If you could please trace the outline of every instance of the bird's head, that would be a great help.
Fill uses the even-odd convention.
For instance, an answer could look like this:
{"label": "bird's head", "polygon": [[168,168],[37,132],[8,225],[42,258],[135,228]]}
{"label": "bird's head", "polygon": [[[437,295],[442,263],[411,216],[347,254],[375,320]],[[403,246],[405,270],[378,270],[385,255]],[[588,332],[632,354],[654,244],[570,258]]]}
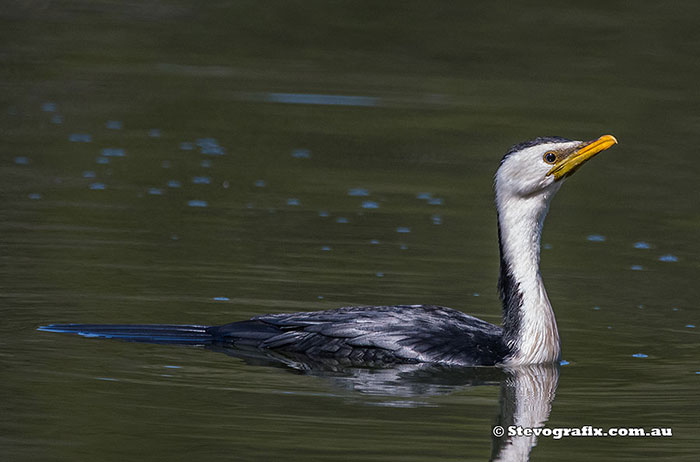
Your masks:
{"label": "bird's head", "polygon": [[613,135],[605,135],[593,141],[579,141],[558,137],[542,137],[513,146],[504,157],[496,174],[495,183],[497,195],[510,198],[520,197],[525,198],[540,195],[551,198],[552,194],[558,190],[563,180],[574,173],[580,166],[600,152],[609,148],[618,142]]}

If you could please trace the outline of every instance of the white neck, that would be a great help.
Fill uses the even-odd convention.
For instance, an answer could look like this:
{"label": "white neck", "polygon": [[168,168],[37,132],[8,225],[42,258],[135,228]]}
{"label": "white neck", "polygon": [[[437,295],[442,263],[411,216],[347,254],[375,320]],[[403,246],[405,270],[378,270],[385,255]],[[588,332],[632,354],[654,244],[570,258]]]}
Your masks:
{"label": "white neck", "polygon": [[540,240],[543,223],[551,200],[561,184],[552,184],[549,190],[530,196],[523,196],[497,192],[496,199],[499,217],[499,232],[501,247],[501,294],[504,304],[504,339],[511,352],[506,361],[507,365],[535,364],[557,361],[560,357],[560,340],[554,313],[546,292],[539,269],[540,257]]}

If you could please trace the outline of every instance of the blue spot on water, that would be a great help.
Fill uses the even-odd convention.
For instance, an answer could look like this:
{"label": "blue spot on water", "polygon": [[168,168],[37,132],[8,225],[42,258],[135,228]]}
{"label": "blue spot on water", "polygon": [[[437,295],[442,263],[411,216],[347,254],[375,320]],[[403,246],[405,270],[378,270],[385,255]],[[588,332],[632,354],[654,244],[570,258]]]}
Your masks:
{"label": "blue spot on water", "polygon": [[371,201],[363,201],[361,207],[365,209],[377,209],[379,208],[379,204],[377,202]]}
{"label": "blue spot on water", "polygon": [[153,195],[161,195],[165,192],[162,189],[153,187],[148,189],[148,194]]}
{"label": "blue spot on water", "polygon": [[290,198],[288,199],[287,200],[287,205],[294,206],[299,206],[300,204],[300,203],[299,199],[294,198]]}
{"label": "blue spot on water", "polygon": [[382,278],[380,277],[384,277],[384,273],[382,272],[378,272],[377,271],[376,276]]}
{"label": "blue spot on water", "polygon": [[207,201],[201,200],[191,200],[187,202],[187,205],[191,207],[207,207],[208,205]]}
{"label": "blue spot on water", "polygon": [[105,377],[97,377],[94,379],[98,380],[105,381],[119,382],[120,380],[115,378]]}
{"label": "blue spot on water", "polygon": [[192,178],[192,182],[195,184],[210,184],[211,182],[211,178],[206,176],[196,176]]}
{"label": "blue spot on water", "polygon": [[291,104],[328,105],[355,106],[362,106],[369,107],[378,106],[380,102],[379,98],[360,96],[329,95],[325,94],[307,94],[285,93],[268,93],[264,95],[264,99],[268,102]]}
{"label": "blue spot on water", "polygon": [[397,233],[410,233],[411,231],[412,230],[408,227],[397,227],[396,230]]}
{"label": "blue spot on water", "polygon": [[632,357],[639,358],[647,358],[648,356],[648,355],[641,353],[635,353],[637,354],[633,354]]}
{"label": "blue spot on water", "polygon": [[83,133],[74,133],[69,135],[69,141],[72,142],[77,142],[88,143],[92,141],[92,136],[91,134]]}
{"label": "blue spot on water", "polygon": [[571,363],[565,360],[560,360],[560,364],[561,366],[565,366],[570,364]]}
{"label": "blue spot on water", "polygon": [[29,163],[29,158],[24,156],[17,156],[19,157],[15,157],[14,160],[15,164],[20,165],[28,165]]}
{"label": "blue spot on water", "polygon": [[106,122],[106,127],[107,129],[116,130],[121,130],[123,126],[122,121],[110,120]]}
{"label": "blue spot on water", "polygon": [[96,173],[93,171],[85,171],[82,173],[82,177],[85,178],[94,178],[96,177]]}
{"label": "blue spot on water", "polygon": [[372,239],[371,241],[370,239],[370,244],[375,245],[381,244],[380,243],[380,241],[376,239]]}
{"label": "blue spot on water", "polygon": [[552,249],[552,245],[548,243],[545,243],[543,246],[543,247],[545,250],[549,250]]}
{"label": "blue spot on water", "polygon": [[254,184],[256,187],[260,187],[261,188],[266,187],[266,183],[265,180],[263,180],[259,179],[261,180],[256,180]]}
{"label": "blue spot on water", "polygon": [[63,116],[59,115],[60,114],[56,114],[51,117],[51,123],[56,124],[62,124],[63,122]]}
{"label": "blue spot on water", "polygon": [[595,306],[594,305],[593,310],[599,310],[602,309],[598,306]]}
{"label": "blue spot on water", "polygon": [[96,159],[96,163],[99,164],[103,165],[111,163],[109,158],[100,156]]}
{"label": "blue spot on water", "polygon": [[659,261],[666,262],[676,262],[678,261],[678,257],[675,256],[670,254],[667,254],[660,257],[659,256]]}
{"label": "blue spot on water", "polygon": [[102,183],[96,182],[98,183],[93,183],[89,185],[89,189],[94,190],[102,190],[106,189],[106,185],[103,183]]}
{"label": "blue spot on water", "polygon": [[604,242],[606,239],[606,237],[602,235],[597,234],[587,235],[587,240],[593,242]]}
{"label": "blue spot on water", "polygon": [[181,186],[181,182],[177,180],[170,180],[167,182],[167,186],[171,188],[180,188]]}
{"label": "blue spot on water", "polygon": [[102,151],[102,155],[106,157],[124,157],[126,154],[124,149],[120,148],[103,148]]}
{"label": "blue spot on water", "polygon": [[479,293],[475,292],[472,294],[474,297],[479,297],[480,295]]}
{"label": "blue spot on water", "polygon": [[679,311],[679,308],[675,307],[674,308],[673,306],[672,311]]}
{"label": "blue spot on water", "polygon": [[57,107],[55,103],[51,102],[46,102],[42,104],[41,108],[43,112],[55,112],[57,109]]}
{"label": "blue spot on water", "polygon": [[326,298],[324,296],[320,295],[318,296],[317,297],[317,298],[322,300],[322,299]]}
{"label": "blue spot on water", "polygon": [[644,269],[642,265],[633,265],[629,268],[632,270],[636,271],[640,271]]}
{"label": "blue spot on water", "polygon": [[216,301],[228,301],[231,299],[228,297],[222,296],[219,296],[211,298]]}
{"label": "blue spot on water", "polygon": [[209,160],[202,160],[200,164],[203,168],[209,168],[212,166],[212,162]]}
{"label": "blue spot on water", "polygon": [[432,193],[428,192],[421,192],[416,195],[416,197],[419,199],[426,200],[430,200],[432,197]]}
{"label": "blue spot on water", "polygon": [[184,151],[193,150],[194,148],[194,144],[190,142],[181,142],[180,145],[180,150],[186,150]]}
{"label": "blue spot on water", "polygon": [[212,138],[200,138],[195,141],[195,144],[199,147],[202,154],[211,155],[221,155],[225,154],[224,148],[218,144],[218,141]]}
{"label": "blue spot on water", "polygon": [[650,249],[651,247],[652,246],[648,243],[643,241],[640,241],[633,244],[634,248],[639,249]]}
{"label": "blue spot on water", "polygon": [[226,180],[222,182],[222,187],[225,189],[227,189],[231,186],[230,185],[229,181],[226,181]]}
{"label": "blue spot on water", "polygon": [[692,324],[688,324],[684,326],[687,328],[695,328],[696,326]]}
{"label": "blue spot on water", "polygon": [[183,366],[167,365],[162,366],[165,368],[172,369],[181,369],[182,367]]}
{"label": "blue spot on water", "polygon": [[303,159],[307,159],[311,157],[311,152],[307,149],[294,149],[291,154],[293,158]]}
{"label": "blue spot on water", "polygon": [[442,198],[432,198],[427,201],[427,203],[430,205],[442,205],[444,201],[443,200]]}
{"label": "blue spot on water", "polygon": [[401,244],[400,247],[401,250],[407,250],[408,248],[408,246],[404,244]]}
{"label": "blue spot on water", "polygon": [[30,193],[29,195],[28,193],[28,198],[32,200],[38,200],[42,198],[42,195],[39,193]]}
{"label": "blue spot on water", "polygon": [[323,251],[331,251],[331,247],[329,246],[322,246],[321,249]]}
{"label": "blue spot on water", "polygon": [[348,190],[347,194],[350,196],[361,196],[359,197],[369,196],[369,192],[367,189],[363,188],[352,188]]}
{"label": "blue spot on water", "polygon": [[336,223],[349,223],[349,220],[347,218],[343,217],[339,217],[335,219]]}
{"label": "blue spot on water", "polygon": [[329,217],[329,212],[325,211],[319,211],[318,215],[321,217]]}
{"label": "blue spot on water", "polygon": [[247,209],[252,209],[254,208],[254,204],[252,203],[247,203],[246,206]]}
{"label": "blue spot on water", "polygon": [[442,224],[442,217],[439,215],[433,215],[431,218],[433,224],[438,225]]}
{"label": "blue spot on water", "polygon": [[152,138],[160,138],[162,133],[160,129],[157,129],[153,128],[155,129],[150,129],[148,133],[148,136]]}

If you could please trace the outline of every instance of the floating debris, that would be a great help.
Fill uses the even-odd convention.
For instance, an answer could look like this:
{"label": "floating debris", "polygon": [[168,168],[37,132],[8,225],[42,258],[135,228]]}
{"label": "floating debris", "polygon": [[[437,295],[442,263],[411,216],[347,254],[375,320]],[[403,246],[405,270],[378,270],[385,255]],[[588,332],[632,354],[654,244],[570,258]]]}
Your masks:
{"label": "floating debris", "polygon": [[157,129],[153,128],[155,129],[150,129],[148,133],[148,136],[152,138],[160,138],[162,134],[160,129]]}
{"label": "floating debris", "polygon": [[396,230],[397,233],[409,233],[411,232],[411,228],[409,227],[397,227]]}
{"label": "floating debris", "polygon": [[103,165],[111,163],[109,158],[100,156],[96,159],[96,163],[99,164]]}
{"label": "floating debris", "polygon": [[378,272],[377,271],[376,276],[380,278],[384,277],[384,273],[382,272]]}
{"label": "floating debris", "polygon": [[633,244],[634,248],[639,249],[650,249],[651,247],[652,246],[648,243],[643,241],[638,241],[640,242],[636,242]]}
{"label": "floating debris", "polygon": [[544,249],[546,250],[550,250],[552,249],[552,245],[548,243],[545,243],[543,246]]}
{"label": "floating debris", "polygon": [[300,204],[300,203],[299,199],[295,198],[290,198],[288,199],[287,200],[287,205],[294,206],[299,206]]}
{"label": "floating debris", "polygon": [[181,183],[180,181],[176,180],[170,180],[167,182],[167,186],[171,188],[180,188],[182,184]]}
{"label": "floating debris", "polygon": [[267,186],[265,185],[267,185],[265,180],[259,179],[261,180],[257,180],[254,182],[254,186],[262,188]]}
{"label": "floating debris", "polygon": [[194,150],[194,144],[190,142],[181,142],[180,145],[180,150],[186,150],[184,151]]}
{"label": "floating debris", "polygon": [[89,185],[89,189],[94,190],[102,190],[106,189],[106,185],[103,183],[97,182]]}
{"label": "floating debris", "polygon": [[439,215],[433,215],[431,218],[433,224],[438,225],[442,224],[442,217]]}
{"label": "floating debris", "polygon": [[153,187],[148,189],[148,194],[153,195],[163,195],[164,192],[163,189]]}
{"label": "floating debris", "polygon": [[349,223],[349,220],[347,218],[343,217],[339,217],[335,219],[336,223],[340,223],[344,224],[345,223]]}
{"label": "floating debris", "polygon": [[560,360],[560,363],[558,363],[562,366],[565,366],[570,364],[571,363],[565,360]]}
{"label": "floating debris", "polygon": [[31,200],[38,200],[42,198],[42,195],[39,193],[29,193],[27,197]]}
{"label": "floating debris", "polygon": [[633,265],[629,268],[632,270],[637,271],[641,271],[645,268],[641,265]]}
{"label": "floating debris", "polygon": [[325,211],[319,211],[318,214],[321,217],[329,217],[329,212]]}
{"label": "floating debris", "polygon": [[50,120],[52,124],[54,124],[59,125],[63,123],[63,116],[59,114],[56,114],[52,116]]}
{"label": "floating debris", "polygon": [[18,165],[28,165],[29,163],[29,158],[25,156],[19,156],[14,158],[14,163]]}
{"label": "floating debris", "polygon": [[82,177],[85,178],[95,178],[96,176],[96,172],[92,171],[85,171],[82,173]]}
{"label": "floating debris", "polygon": [[124,127],[121,121],[114,120],[110,120],[106,122],[106,127],[107,129],[116,130],[120,130]]}
{"label": "floating debris", "polygon": [[594,305],[593,310],[599,310],[601,309],[600,306],[595,306]]}
{"label": "floating debris", "polygon": [[425,200],[429,200],[432,199],[432,193],[428,192],[418,192],[416,196],[417,199]]}
{"label": "floating debris", "polygon": [[42,104],[41,108],[43,112],[55,112],[57,109],[57,105],[53,102],[46,102]]}
{"label": "floating debris", "polygon": [[211,298],[215,301],[229,301],[230,299],[229,297],[221,296]]}
{"label": "floating debris", "polygon": [[368,190],[364,188],[352,188],[348,190],[347,194],[350,196],[362,197],[369,196],[369,193],[370,194]]}
{"label": "floating debris", "polygon": [[431,198],[426,202],[430,205],[442,205],[444,202],[442,198]]}
{"label": "floating debris", "polygon": [[648,355],[647,355],[643,353],[635,353],[637,354],[633,354],[632,357],[639,358],[648,358]]}
{"label": "floating debris", "polygon": [[321,249],[323,251],[330,251],[333,249],[329,246],[325,245],[326,246],[322,246]]}
{"label": "floating debris", "polygon": [[207,201],[201,200],[191,200],[187,202],[187,205],[191,207],[207,207],[208,205]]}
{"label": "floating debris", "polygon": [[370,244],[375,245],[379,245],[380,243],[380,241],[376,239],[372,239],[371,241],[370,239]]}
{"label": "floating debris", "polygon": [[407,250],[408,248],[408,246],[404,244],[401,244],[400,246],[400,250]]}
{"label": "floating debris", "polygon": [[679,258],[674,255],[670,254],[667,254],[660,257],[659,256],[659,261],[666,262],[677,262]]}
{"label": "floating debris", "polygon": [[695,328],[696,326],[692,324],[688,324],[684,326],[687,328]]}
{"label": "floating debris", "polygon": [[92,136],[91,134],[83,133],[74,133],[69,135],[69,138],[68,138],[70,142],[75,142],[88,143],[92,142]]}
{"label": "floating debris", "polygon": [[307,149],[294,149],[291,154],[293,158],[302,159],[307,159],[311,157],[311,152]]}
{"label": "floating debris", "polygon": [[588,235],[586,239],[589,241],[594,242],[604,242],[606,239],[606,237],[602,235],[598,234],[591,234],[593,235]]}
{"label": "floating debris", "polygon": [[365,209],[377,209],[379,208],[379,204],[377,202],[373,201],[363,201],[361,207]]}

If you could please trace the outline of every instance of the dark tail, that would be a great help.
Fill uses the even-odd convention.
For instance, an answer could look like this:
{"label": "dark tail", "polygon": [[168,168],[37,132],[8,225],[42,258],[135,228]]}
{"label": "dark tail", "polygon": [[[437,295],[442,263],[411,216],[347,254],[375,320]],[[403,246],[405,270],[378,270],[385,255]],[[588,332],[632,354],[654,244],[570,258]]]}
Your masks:
{"label": "dark tail", "polygon": [[83,324],[52,324],[39,327],[40,331],[75,334],[87,337],[117,339],[126,341],[169,344],[208,345],[214,341],[209,326],[193,325],[163,325],[159,324],[147,325],[127,325]]}

